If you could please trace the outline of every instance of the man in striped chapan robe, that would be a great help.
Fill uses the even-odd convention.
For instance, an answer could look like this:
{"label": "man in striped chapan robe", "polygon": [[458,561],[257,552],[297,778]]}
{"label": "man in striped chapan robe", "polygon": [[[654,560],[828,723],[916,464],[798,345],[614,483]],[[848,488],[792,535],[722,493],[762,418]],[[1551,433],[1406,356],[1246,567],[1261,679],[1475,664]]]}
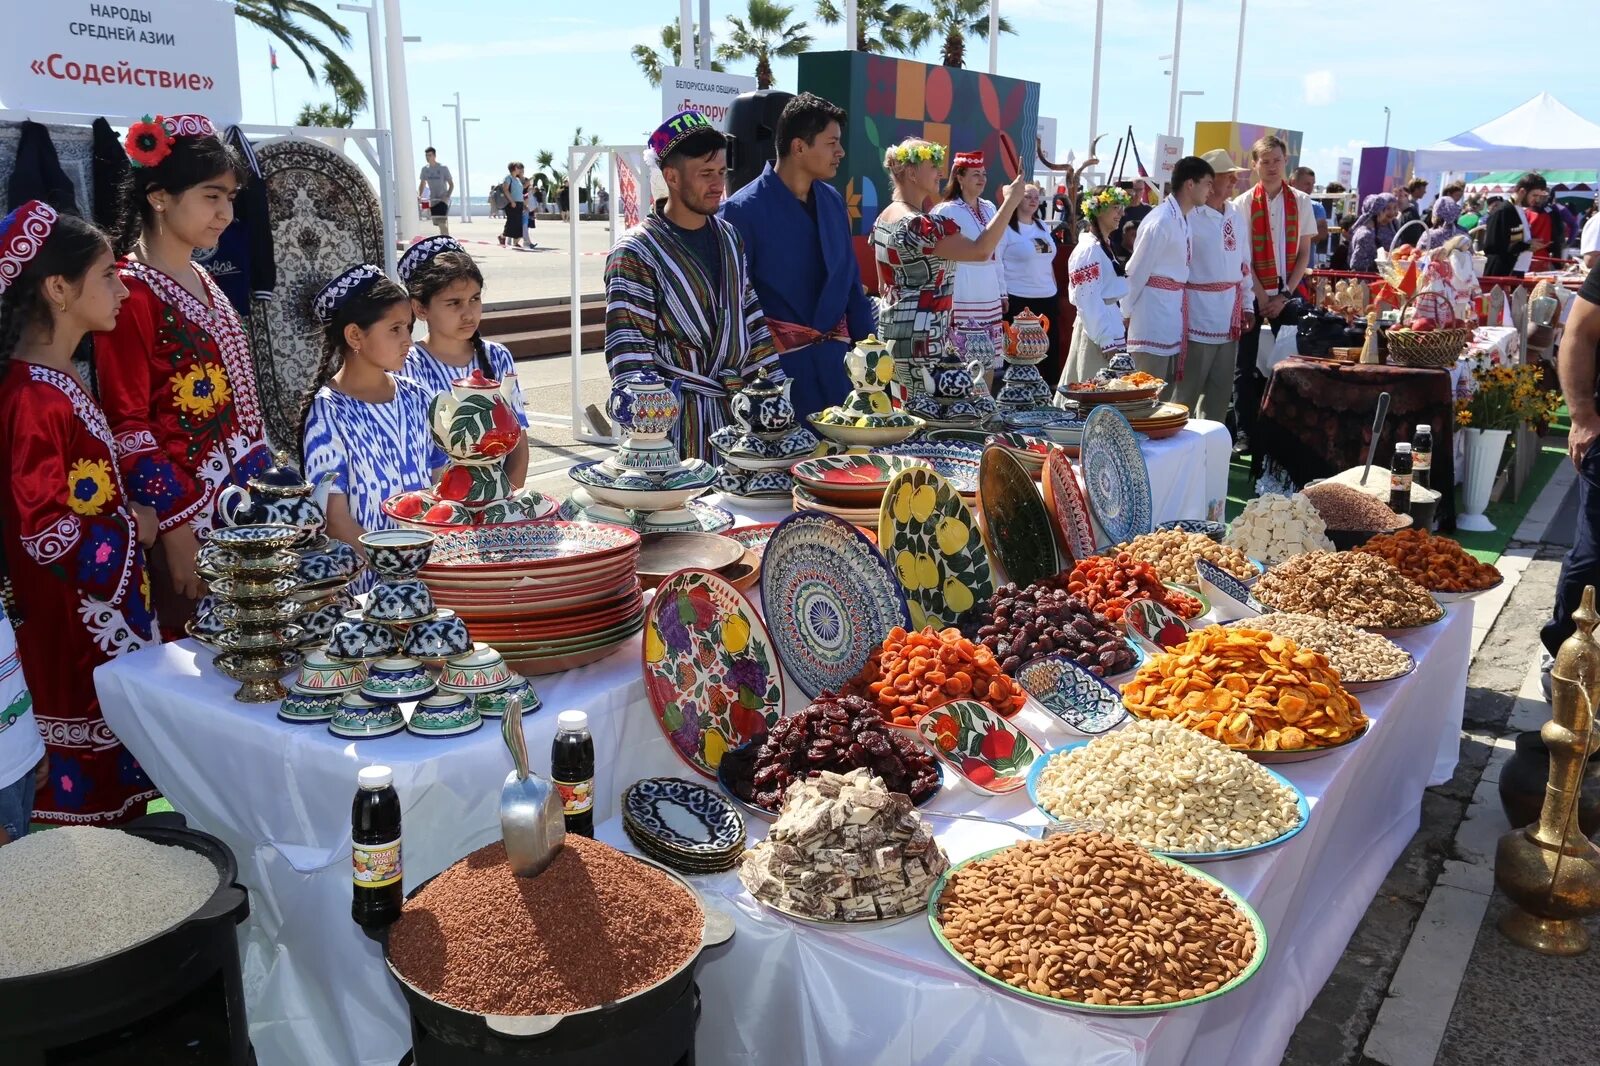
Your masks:
{"label": "man in striped chapan robe", "polygon": [[725,138],[698,111],[685,111],[668,120],[651,136],[646,157],[661,169],[669,193],[644,220],[621,239],[608,257],[605,275],[607,298],[605,351],[612,379],[634,371],[653,370],[678,389],[682,403],[681,420],[673,437],[683,456],[716,461],[707,438],[731,421],[728,379],[750,380],[762,371],[777,381],[784,376],[748,272],[742,242],[735,228],[715,215],[723,197],[726,177]]}

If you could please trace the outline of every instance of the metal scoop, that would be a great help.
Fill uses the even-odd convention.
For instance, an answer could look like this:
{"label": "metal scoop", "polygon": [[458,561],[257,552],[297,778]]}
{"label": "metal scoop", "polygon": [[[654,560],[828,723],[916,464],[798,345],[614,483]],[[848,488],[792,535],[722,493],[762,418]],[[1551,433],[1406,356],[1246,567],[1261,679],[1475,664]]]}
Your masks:
{"label": "metal scoop", "polygon": [[1011,828],[1037,840],[1044,840],[1057,835],[1071,833],[1104,831],[1106,824],[1096,819],[1073,821],[1054,821],[1041,825],[1031,825],[1009,820],[985,818],[977,815],[948,813],[918,810],[918,815],[926,817],[968,821]]}
{"label": "metal scoop", "polygon": [[502,722],[502,736],[511,753],[515,768],[507,777],[501,791],[499,812],[503,839],[511,869],[519,877],[535,877],[548,866],[562,846],[566,830],[562,802],[551,782],[530,772],[524,732],[521,723],[521,698],[512,701],[505,711]]}

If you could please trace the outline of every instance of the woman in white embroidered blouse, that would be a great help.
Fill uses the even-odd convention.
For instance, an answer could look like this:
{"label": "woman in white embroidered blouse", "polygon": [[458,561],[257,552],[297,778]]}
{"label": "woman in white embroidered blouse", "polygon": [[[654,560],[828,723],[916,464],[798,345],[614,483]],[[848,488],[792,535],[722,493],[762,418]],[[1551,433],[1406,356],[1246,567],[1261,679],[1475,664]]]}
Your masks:
{"label": "woman in white embroidered blouse", "polygon": [[[992,253],[987,259],[959,262],[956,272],[952,321],[952,338],[965,356],[965,340],[961,330],[976,326],[987,331],[995,350],[994,366],[998,368],[1003,347],[1002,319],[1005,312],[1005,288],[1002,268],[997,256]],[[944,198],[929,214],[954,220],[963,236],[976,242],[997,214],[996,205],[980,195],[988,183],[984,152],[958,152],[944,190]]]}
{"label": "woman in white embroidered blouse", "polygon": [[1108,236],[1116,231],[1128,199],[1127,193],[1115,187],[1101,187],[1089,192],[1080,204],[1086,225],[1069,260],[1069,298],[1077,311],[1061,386],[1088,380],[1108,365],[1108,357],[1126,349],[1126,335],[1119,302],[1129,291],[1124,269],[1110,252]]}

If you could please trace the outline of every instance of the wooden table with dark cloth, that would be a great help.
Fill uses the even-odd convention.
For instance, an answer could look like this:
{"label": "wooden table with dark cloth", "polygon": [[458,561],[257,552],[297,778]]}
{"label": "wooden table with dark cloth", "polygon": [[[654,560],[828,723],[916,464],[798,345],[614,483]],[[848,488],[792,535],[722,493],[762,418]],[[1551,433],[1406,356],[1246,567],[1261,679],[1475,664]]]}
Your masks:
{"label": "wooden table with dark cloth", "polygon": [[1374,476],[1386,476],[1396,439],[1410,441],[1417,424],[1429,423],[1434,438],[1431,487],[1444,490],[1437,513],[1441,529],[1454,530],[1453,405],[1451,377],[1447,370],[1343,363],[1293,356],[1276,365],[1269,381],[1252,439],[1252,481],[1260,475],[1265,460],[1273,460],[1299,486],[1365,462],[1379,393],[1390,392],[1390,407],[1374,458]]}

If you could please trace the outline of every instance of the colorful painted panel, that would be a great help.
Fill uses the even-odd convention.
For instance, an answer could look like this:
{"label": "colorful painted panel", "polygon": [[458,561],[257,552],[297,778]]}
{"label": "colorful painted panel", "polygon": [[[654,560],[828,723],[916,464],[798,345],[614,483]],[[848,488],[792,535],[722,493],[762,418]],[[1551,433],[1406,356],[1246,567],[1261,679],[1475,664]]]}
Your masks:
{"label": "colorful painted panel", "polygon": [[1402,186],[1413,177],[1414,155],[1412,151],[1389,147],[1370,147],[1362,149],[1358,173],[1358,192],[1361,199],[1369,195],[1385,192],[1391,192]]}
{"label": "colorful painted panel", "polygon": [[1225,149],[1240,166],[1249,166],[1250,147],[1263,135],[1274,134],[1288,145],[1286,170],[1291,171],[1301,162],[1303,132],[1259,124],[1231,122],[1195,122],[1192,154],[1199,155],[1217,148]]}

